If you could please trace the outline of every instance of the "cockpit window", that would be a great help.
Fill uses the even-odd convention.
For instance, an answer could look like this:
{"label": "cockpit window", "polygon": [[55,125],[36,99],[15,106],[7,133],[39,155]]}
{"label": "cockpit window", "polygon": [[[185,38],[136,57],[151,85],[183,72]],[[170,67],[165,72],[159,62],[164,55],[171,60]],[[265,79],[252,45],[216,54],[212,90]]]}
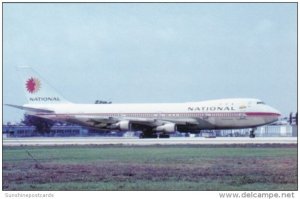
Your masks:
{"label": "cockpit window", "polygon": [[264,102],[260,101],[258,102],[256,103],[258,104],[266,104]]}

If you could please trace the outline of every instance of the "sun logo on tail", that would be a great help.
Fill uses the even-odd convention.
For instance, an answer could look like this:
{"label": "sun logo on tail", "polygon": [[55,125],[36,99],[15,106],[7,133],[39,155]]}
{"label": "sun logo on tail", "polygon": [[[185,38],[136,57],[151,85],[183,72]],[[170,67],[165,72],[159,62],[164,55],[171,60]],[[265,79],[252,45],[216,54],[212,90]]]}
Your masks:
{"label": "sun logo on tail", "polygon": [[41,85],[40,80],[36,78],[30,77],[32,78],[29,78],[26,82],[26,88],[29,93],[35,93],[40,89]]}

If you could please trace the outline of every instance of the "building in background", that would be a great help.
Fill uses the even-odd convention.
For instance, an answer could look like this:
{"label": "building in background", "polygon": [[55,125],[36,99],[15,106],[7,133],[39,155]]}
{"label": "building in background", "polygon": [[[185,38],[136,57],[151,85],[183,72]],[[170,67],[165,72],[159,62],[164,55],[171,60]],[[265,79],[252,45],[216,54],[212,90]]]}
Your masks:
{"label": "building in background", "polygon": [[[92,129],[87,129],[83,127],[75,125],[55,125],[51,128],[51,132],[42,134],[37,132],[36,131],[34,126],[18,125],[3,125],[2,129],[4,137],[32,137],[36,136],[55,137],[59,137],[78,136],[82,137],[87,136],[120,137],[138,137],[140,132],[130,132],[108,131],[103,131]],[[297,137],[297,125],[285,124],[281,124],[277,125],[268,125],[257,128],[256,133],[256,137]],[[171,134],[171,137],[207,137],[211,138],[218,137],[249,137],[250,131],[252,129],[234,129],[230,130],[217,130],[211,131],[203,130],[198,134],[182,133],[178,132],[174,134]]]}

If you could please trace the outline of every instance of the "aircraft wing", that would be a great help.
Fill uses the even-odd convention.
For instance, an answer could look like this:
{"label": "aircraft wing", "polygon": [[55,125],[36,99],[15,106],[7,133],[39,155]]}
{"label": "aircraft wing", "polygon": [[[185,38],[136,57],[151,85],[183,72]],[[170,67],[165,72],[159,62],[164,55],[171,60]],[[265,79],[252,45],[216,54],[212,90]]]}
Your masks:
{"label": "aircraft wing", "polygon": [[[71,115],[63,116],[60,118],[56,118],[57,120],[61,120],[72,123],[93,128],[104,130],[122,130],[126,131],[130,130],[137,131],[143,131],[146,129],[150,131],[160,131],[168,133],[174,132],[178,130],[181,131],[187,131],[203,127],[203,128],[211,126],[208,121],[199,119],[191,118],[146,118],[128,117],[124,116],[116,117],[88,115],[81,115]],[[6,105],[13,107],[31,112],[33,112],[38,116],[43,117],[48,114],[52,114],[56,115],[54,111],[42,108],[37,108],[7,104]]]}
{"label": "aircraft wing", "polygon": [[140,130],[139,128],[145,127],[148,128],[153,128],[153,129],[159,126],[166,124],[171,124],[183,126],[188,125],[198,125],[197,121],[193,118],[179,119],[170,118],[170,119],[147,118],[125,117],[109,117],[105,116],[85,115],[74,115],[69,117],[68,121],[71,122],[76,123],[81,125],[90,126],[101,129],[114,129],[118,123],[123,122],[127,122],[136,127],[135,130]]}
{"label": "aircraft wing", "polygon": [[77,120],[83,122],[91,123],[95,125],[102,124],[112,124],[116,123],[120,121],[129,121],[132,123],[136,123],[149,124],[150,127],[155,121],[154,119],[140,118],[122,117],[113,117],[101,116],[87,115],[81,116],[83,115],[74,115],[76,116],[72,116],[68,119]]}

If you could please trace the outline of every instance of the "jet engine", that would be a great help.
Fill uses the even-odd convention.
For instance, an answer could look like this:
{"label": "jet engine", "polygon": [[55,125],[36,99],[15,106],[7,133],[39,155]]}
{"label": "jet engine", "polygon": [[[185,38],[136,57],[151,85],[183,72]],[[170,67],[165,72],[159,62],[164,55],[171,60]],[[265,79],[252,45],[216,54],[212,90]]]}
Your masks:
{"label": "jet engine", "polygon": [[160,126],[158,126],[154,129],[157,131],[168,133],[172,133],[176,131],[177,129],[177,128],[176,124],[172,123],[167,123]]}
{"label": "jet engine", "polygon": [[131,129],[131,123],[129,121],[125,120],[124,121],[120,121],[117,123],[112,125],[112,126],[110,127],[119,129],[123,131],[130,131]]}

